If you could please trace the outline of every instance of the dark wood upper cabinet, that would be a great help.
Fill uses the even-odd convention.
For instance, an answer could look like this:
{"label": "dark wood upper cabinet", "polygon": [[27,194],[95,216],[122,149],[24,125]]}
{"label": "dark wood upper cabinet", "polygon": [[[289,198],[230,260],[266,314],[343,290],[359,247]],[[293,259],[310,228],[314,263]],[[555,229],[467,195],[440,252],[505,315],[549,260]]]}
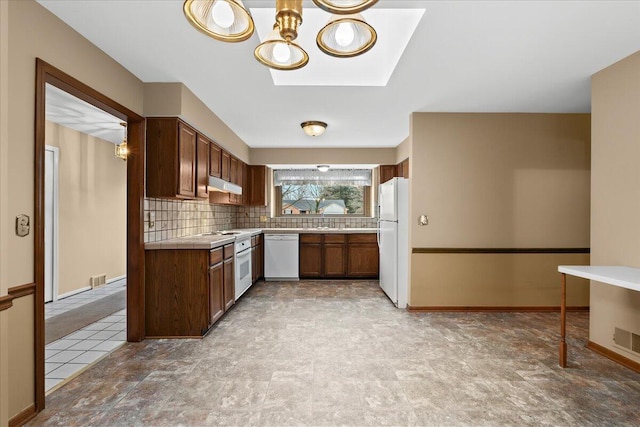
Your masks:
{"label": "dark wood upper cabinet", "polygon": [[409,159],[407,158],[402,162],[397,165],[398,167],[397,177],[402,177],[408,179],[409,177]]}
{"label": "dark wood upper cabinet", "polygon": [[209,175],[211,176],[221,178],[222,154],[222,149],[214,143],[210,143],[209,154],[210,158],[209,163]]}
{"label": "dark wood upper cabinet", "polygon": [[147,118],[147,125],[146,154],[147,158],[146,173],[146,195],[150,197],[191,199],[196,197],[197,153],[197,139],[195,130],[177,118]]}
{"label": "dark wood upper cabinet", "polygon": [[210,153],[209,149],[211,144],[207,138],[199,134],[197,136],[197,148],[196,153],[197,157],[196,166],[197,164],[196,179],[197,184],[196,191],[196,197],[208,199],[208,186]]}
{"label": "dark wood upper cabinet", "polygon": [[383,183],[388,181],[397,175],[396,174],[397,169],[396,165],[381,165],[380,168],[380,183]]}
{"label": "dark wood upper cabinet", "polygon": [[222,179],[229,182],[231,181],[230,177],[231,161],[231,155],[225,151],[223,150],[222,149],[221,158],[221,179]]}
{"label": "dark wood upper cabinet", "polygon": [[266,166],[262,165],[249,165],[247,169],[248,176],[245,179],[248,202],[245,203],[252,206],[266,206],[267,202],[267,198],[266,177],[267,177]]}

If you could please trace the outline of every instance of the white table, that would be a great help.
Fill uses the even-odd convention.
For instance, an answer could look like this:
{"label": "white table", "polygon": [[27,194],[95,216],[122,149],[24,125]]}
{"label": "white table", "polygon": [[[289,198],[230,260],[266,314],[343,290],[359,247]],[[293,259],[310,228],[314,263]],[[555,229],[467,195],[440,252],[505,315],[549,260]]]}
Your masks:
{"label": "white table", "polygon": [[558,270],[562,276],[562,292],[561,311],[561,337],[559,349],[559,365],[564,368],[567,364],[566,325],[566,275],[570,275],[600,282],[636,291],[640,291],[640,269],[621,266],[558,266]]}

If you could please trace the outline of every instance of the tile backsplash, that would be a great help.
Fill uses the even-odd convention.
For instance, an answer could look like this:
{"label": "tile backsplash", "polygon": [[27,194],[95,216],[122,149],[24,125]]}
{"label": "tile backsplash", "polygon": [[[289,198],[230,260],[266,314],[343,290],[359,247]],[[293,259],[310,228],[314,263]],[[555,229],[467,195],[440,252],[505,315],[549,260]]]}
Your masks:
{"label": "tile backsplash", "polygon": [[[375,228],[377,224],[376,218],[357,217],[347,218],[325,217],[326,218],[301,216],[295,217],[280,217],[270,218],[270,207],[259,207],[212,205],[205,201],[187,201],[149,198],[145,198],[144,205],[144,243],[152,242],[193,235],[213,231],[237,228],[308,228],[325,226],[333,228]],[[155,214],[155,220],[152,228],[149,220],[151,211]],[[266,222],[259,221],[261,216],[268,217]]]}
{"label": "tile backsplash", "polygon": [[[237,206],[213,205],[205,201],[188,201],[148,198],[145,198],[144,205],[144,243],[152,242],[193,235],[213,231],[237,228],[235,221]],[[155,213],[155,222],[151,228],[149,219],[151,212]]]}
{"label": "tile backsplash", "polygon": [[[332,217],[328,216],[324,218],[318,217],[310,217],[305,215],[286,217],[270,217],[270,207],[244,207],[237,207],[236,228],[308,228],[325,226],[333,228],[376,228],[378,219],[365,217]],[[261,216],[266,216],[268,221],[264,222],[259,221]]]}

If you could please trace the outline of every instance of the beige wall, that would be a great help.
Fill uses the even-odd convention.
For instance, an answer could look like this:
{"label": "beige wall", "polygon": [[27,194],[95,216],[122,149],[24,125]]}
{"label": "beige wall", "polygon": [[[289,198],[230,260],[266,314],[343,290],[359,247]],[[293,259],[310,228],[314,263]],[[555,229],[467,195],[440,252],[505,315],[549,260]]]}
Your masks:
{"label": "beige wall", "polygon": [[8,336],[10,345],[8,353],[10,366],[8,373],[8,382],[10,391],[8,408],[10,418],[34,403],[35,383],[33,340],[29,332],[35,329],[33,311],[34,299],[32,295],[13,300],[14,306],[9,309],[8,316],[9,323]]}
{"label": "beige wall", "polygon": [[[7,233],[10,229],[8,214],[8,193],[7,189],[8,177],[8,97],[4,94],[8,93],[8,29],[9,25],[8,12],[8,2],[0,1],[0,254],[5,254],[7,250]],[[9,417],[8,400],[8,321],[8,311],[0,311],[0,426],[5,426],[8,422]],[[0,297],[7,294],[7,257],[0,255]]]}
{"label": "beige wall", "polygon": [[107,274],[107,280],[126,275],[126,162],[114,157],[114,144],[51,122],[47,122],[45,140],[46,144],[59,148],[59,295],[69,293],[90,285],[89,277],[103,274]]}
{"label": "beige wall", "polygon": [[[401,163],[401,162],[410,157],[411,145],[410,141],[410,137],[407,137],[403,142],[396,147],[395,160],[395,164]],[[411,171],[411,166],[409,170]]]}
{"label": "beige wall", "polygon": [[249,147],[216,115],[188,88],[183,83],[145,83],[144,88],[144,116],[178,116],[207,136],[234,155],[247,163],[249,162]]}
{"label": "beige wall", "polygon": [[[143,84],[137,78],[33,0],[0,1],[3,18],[1,27],[2,65],[0,69],[8,71],[8,80],[3,76],[0,90],[1,105],[11,107],[1,111],[0,152],[0,187],[1,213],[0,242],[2,265],[0,276],[0,295],[6,295],[8,288],[34,282],[34,242],[33,231],[28,237],[17,237],[13,232],[13,218],[19,214],[34,215],[34,133],[35,59],[39,57],[135,112],[142,113],[143,99]],[[34,401],[32,389],[26,390],[33,385],[33,324],[25,320],[34,317],[32,296],[13,301],[16,305],[0,315],[0,321],[7,319],[9,326],[0,325],[0,359],[8,347],[8,363],[0,363],[0,408],[8,407],[8,415],[0,415],[2,424]],[[5,11],[10,17],[5,21]]]}
{"label": "beige wall", "polygon": [[[599,72],[592,77],[592,133],[593,143],[591,201],[591,241],[593,265],[623,265],[640,268],[640,51]],[[638,354],[615,347],[612,338],[615,326],[640,335],[640,293],[592,282],[591,295],[590,340],[640,363]]]}
{"label": "beige wall", "polygon": [[[589,246],[590,118],[588,114],[484,114],[414,113],[412,117],[411,148],[411,244],[413,248],[567,248]],[[426,275],[423,266],[432,255],[413,254],[412,258],[411,305],[467,305],[465,295],[470,292],[479,295],[503,287],[504,269],[519,271],[519,275],[512,278],[510,289],[502,289],[500,295],[484,300],[483,305],[530,305],[559,305],[556,293],[544,291],[545,284],[534,285],[544,295],[530,300],[531,289],[524,291],[517,287],[527,283],[537,283],[531,275],[548,273],[515,268],[522,260],[535,257],[510,255],[496,263],[492,281],[480,286],[475,282],[451,275],[436,277]],[[452,265],[465,268],[467,256],[450,254],[447,259]],[[438,301],[427,299],[423,288],[440,288]],[[414,223],[420,214],[429,215],[429,226],[419,227]],[[587,305],[587,294],[584,290],[575,305]],[[563,258],[558,256],[556,266]]]}
{"label": "beige wall", "polygon": [[251,151],[251,164],[324,164],[324,163],[337,165],[342,164],[392,164],[395,160],[395,148],[349,148],[254,148]]}

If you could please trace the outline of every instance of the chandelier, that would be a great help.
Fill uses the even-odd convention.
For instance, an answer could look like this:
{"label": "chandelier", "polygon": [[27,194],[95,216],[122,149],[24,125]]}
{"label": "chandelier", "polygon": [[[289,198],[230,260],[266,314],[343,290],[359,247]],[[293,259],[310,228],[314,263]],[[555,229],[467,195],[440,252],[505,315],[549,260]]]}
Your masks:
{"label": "chandelier", "polygon": [[[371,49],[376,44],[377,34],[373,27],[366,22],[360,13],[375,4],[378,0],[312,0],[318,7],[327,12],[333,14],[326,25],[320,30],[316,38],[317,45],[321,51],[334,57],[345,58],[361,55]],[[256,47],[254,55],[259,62],[271,68],[279,70],[295,70],[303,67],[310,61],[307,52],[295,42],[298,35],[298,30],[302,24],[302,0],[276,0],[276,14],[273,29],[265,41]],[[196,29],[217,40],[228,42],[239,42],[249,39],[254,31],[254,22],[241,0],[185,0],[183,7],[184,13],[187,19]]]}

